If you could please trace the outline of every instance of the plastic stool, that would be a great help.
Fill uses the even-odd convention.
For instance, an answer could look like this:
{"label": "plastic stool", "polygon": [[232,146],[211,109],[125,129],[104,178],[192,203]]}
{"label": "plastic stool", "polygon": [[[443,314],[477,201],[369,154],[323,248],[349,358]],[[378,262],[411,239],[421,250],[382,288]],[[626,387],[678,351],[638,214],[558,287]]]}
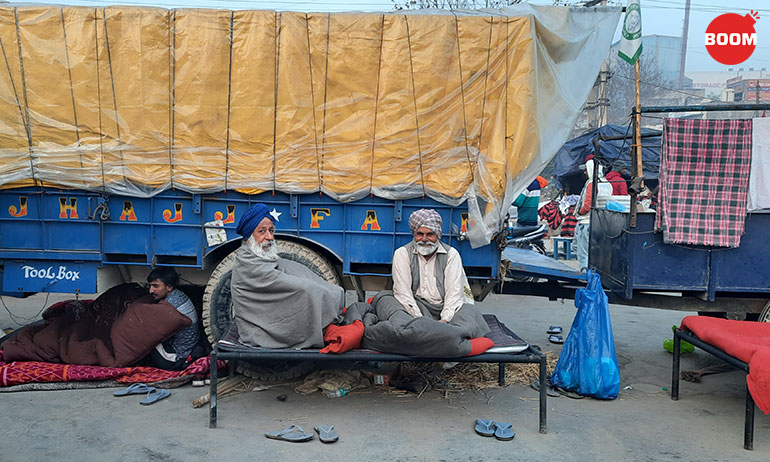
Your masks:
{"label": "plastic stool", "polygon": [[559,248],[561,243],[564,249],[564,258],[567,260],[575,259],[578,257],[572,253],[571,246],[573,241],[573,237],[552,237],[553,243],[553,258],[558,260],[560,256]]}

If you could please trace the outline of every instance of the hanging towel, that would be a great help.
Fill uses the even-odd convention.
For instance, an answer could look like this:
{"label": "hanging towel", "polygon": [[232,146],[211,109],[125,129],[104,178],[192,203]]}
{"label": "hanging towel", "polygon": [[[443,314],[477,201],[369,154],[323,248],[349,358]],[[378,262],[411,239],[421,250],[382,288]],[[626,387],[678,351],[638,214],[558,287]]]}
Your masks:
{"label": "hanging towel", "polygon": [[729,247],[738,247],[743,233],[746,213],[748,183],[751,159],[751,148],[752,120],[715,120],[665,119],[664,124],[659,185],[659,202],[655,228],[663,230],[664,242]]}
{"label": "hanging towel", "polygon": [[748,210],[770,209],[770,118],[755,118],[752,122],[752,159],[749,183],[748,200]]}

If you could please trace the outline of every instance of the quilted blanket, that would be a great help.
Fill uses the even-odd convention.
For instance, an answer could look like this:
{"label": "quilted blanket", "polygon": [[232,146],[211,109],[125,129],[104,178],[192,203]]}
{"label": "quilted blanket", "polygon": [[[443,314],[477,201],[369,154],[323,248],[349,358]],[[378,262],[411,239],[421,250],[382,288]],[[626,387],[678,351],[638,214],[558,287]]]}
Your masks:
{"label": "quilted blanket", "polygon": [[[210,358],[206,357],[199,358],[182,371],[170,371],[149,367],[108,367],[54,363],[35,361],[20,361],[6,362],[3,358],[3,352],[0,350],[0,387],[7,387],[24,384],[35,383],[74,382],[89,382],[111,380],[120,383],[149,383],[161,381],[183,376],[190,376],[207,374],[209,370]],[[224,367],[224,362],[218,361],[220,367]]]}

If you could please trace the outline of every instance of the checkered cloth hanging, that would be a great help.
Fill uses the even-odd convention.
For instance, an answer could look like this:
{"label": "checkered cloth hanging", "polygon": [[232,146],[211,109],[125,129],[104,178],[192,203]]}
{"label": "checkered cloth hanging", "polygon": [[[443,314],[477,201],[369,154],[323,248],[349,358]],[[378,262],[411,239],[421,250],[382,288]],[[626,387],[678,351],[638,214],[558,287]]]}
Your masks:
{"label": "checkered cloth hanging", "polygon": [[729,247],[738,247],[743,233],[746,213],[748,182],[751,162],[752,120],[715,120],[665,119],[664,123],[659,184],[659,203],[655,228],[663,230],[664,242]]}

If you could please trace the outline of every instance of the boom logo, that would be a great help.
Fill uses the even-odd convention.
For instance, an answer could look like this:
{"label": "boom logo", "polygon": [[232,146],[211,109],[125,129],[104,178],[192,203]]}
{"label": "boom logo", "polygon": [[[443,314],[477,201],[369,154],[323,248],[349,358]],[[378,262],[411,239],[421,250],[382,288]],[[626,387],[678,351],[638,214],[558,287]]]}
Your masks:
{"label": "boom logo", "polygon": [[753,53],[757,44],[757,35],[753,26],[759,18],[759,14],[752,10],[750,14],[743,16],[731,13],[721,15],[712,20],[705,32],[705,46],[712,58],[722,64],[729,65],[739,64],[747,60]]}

